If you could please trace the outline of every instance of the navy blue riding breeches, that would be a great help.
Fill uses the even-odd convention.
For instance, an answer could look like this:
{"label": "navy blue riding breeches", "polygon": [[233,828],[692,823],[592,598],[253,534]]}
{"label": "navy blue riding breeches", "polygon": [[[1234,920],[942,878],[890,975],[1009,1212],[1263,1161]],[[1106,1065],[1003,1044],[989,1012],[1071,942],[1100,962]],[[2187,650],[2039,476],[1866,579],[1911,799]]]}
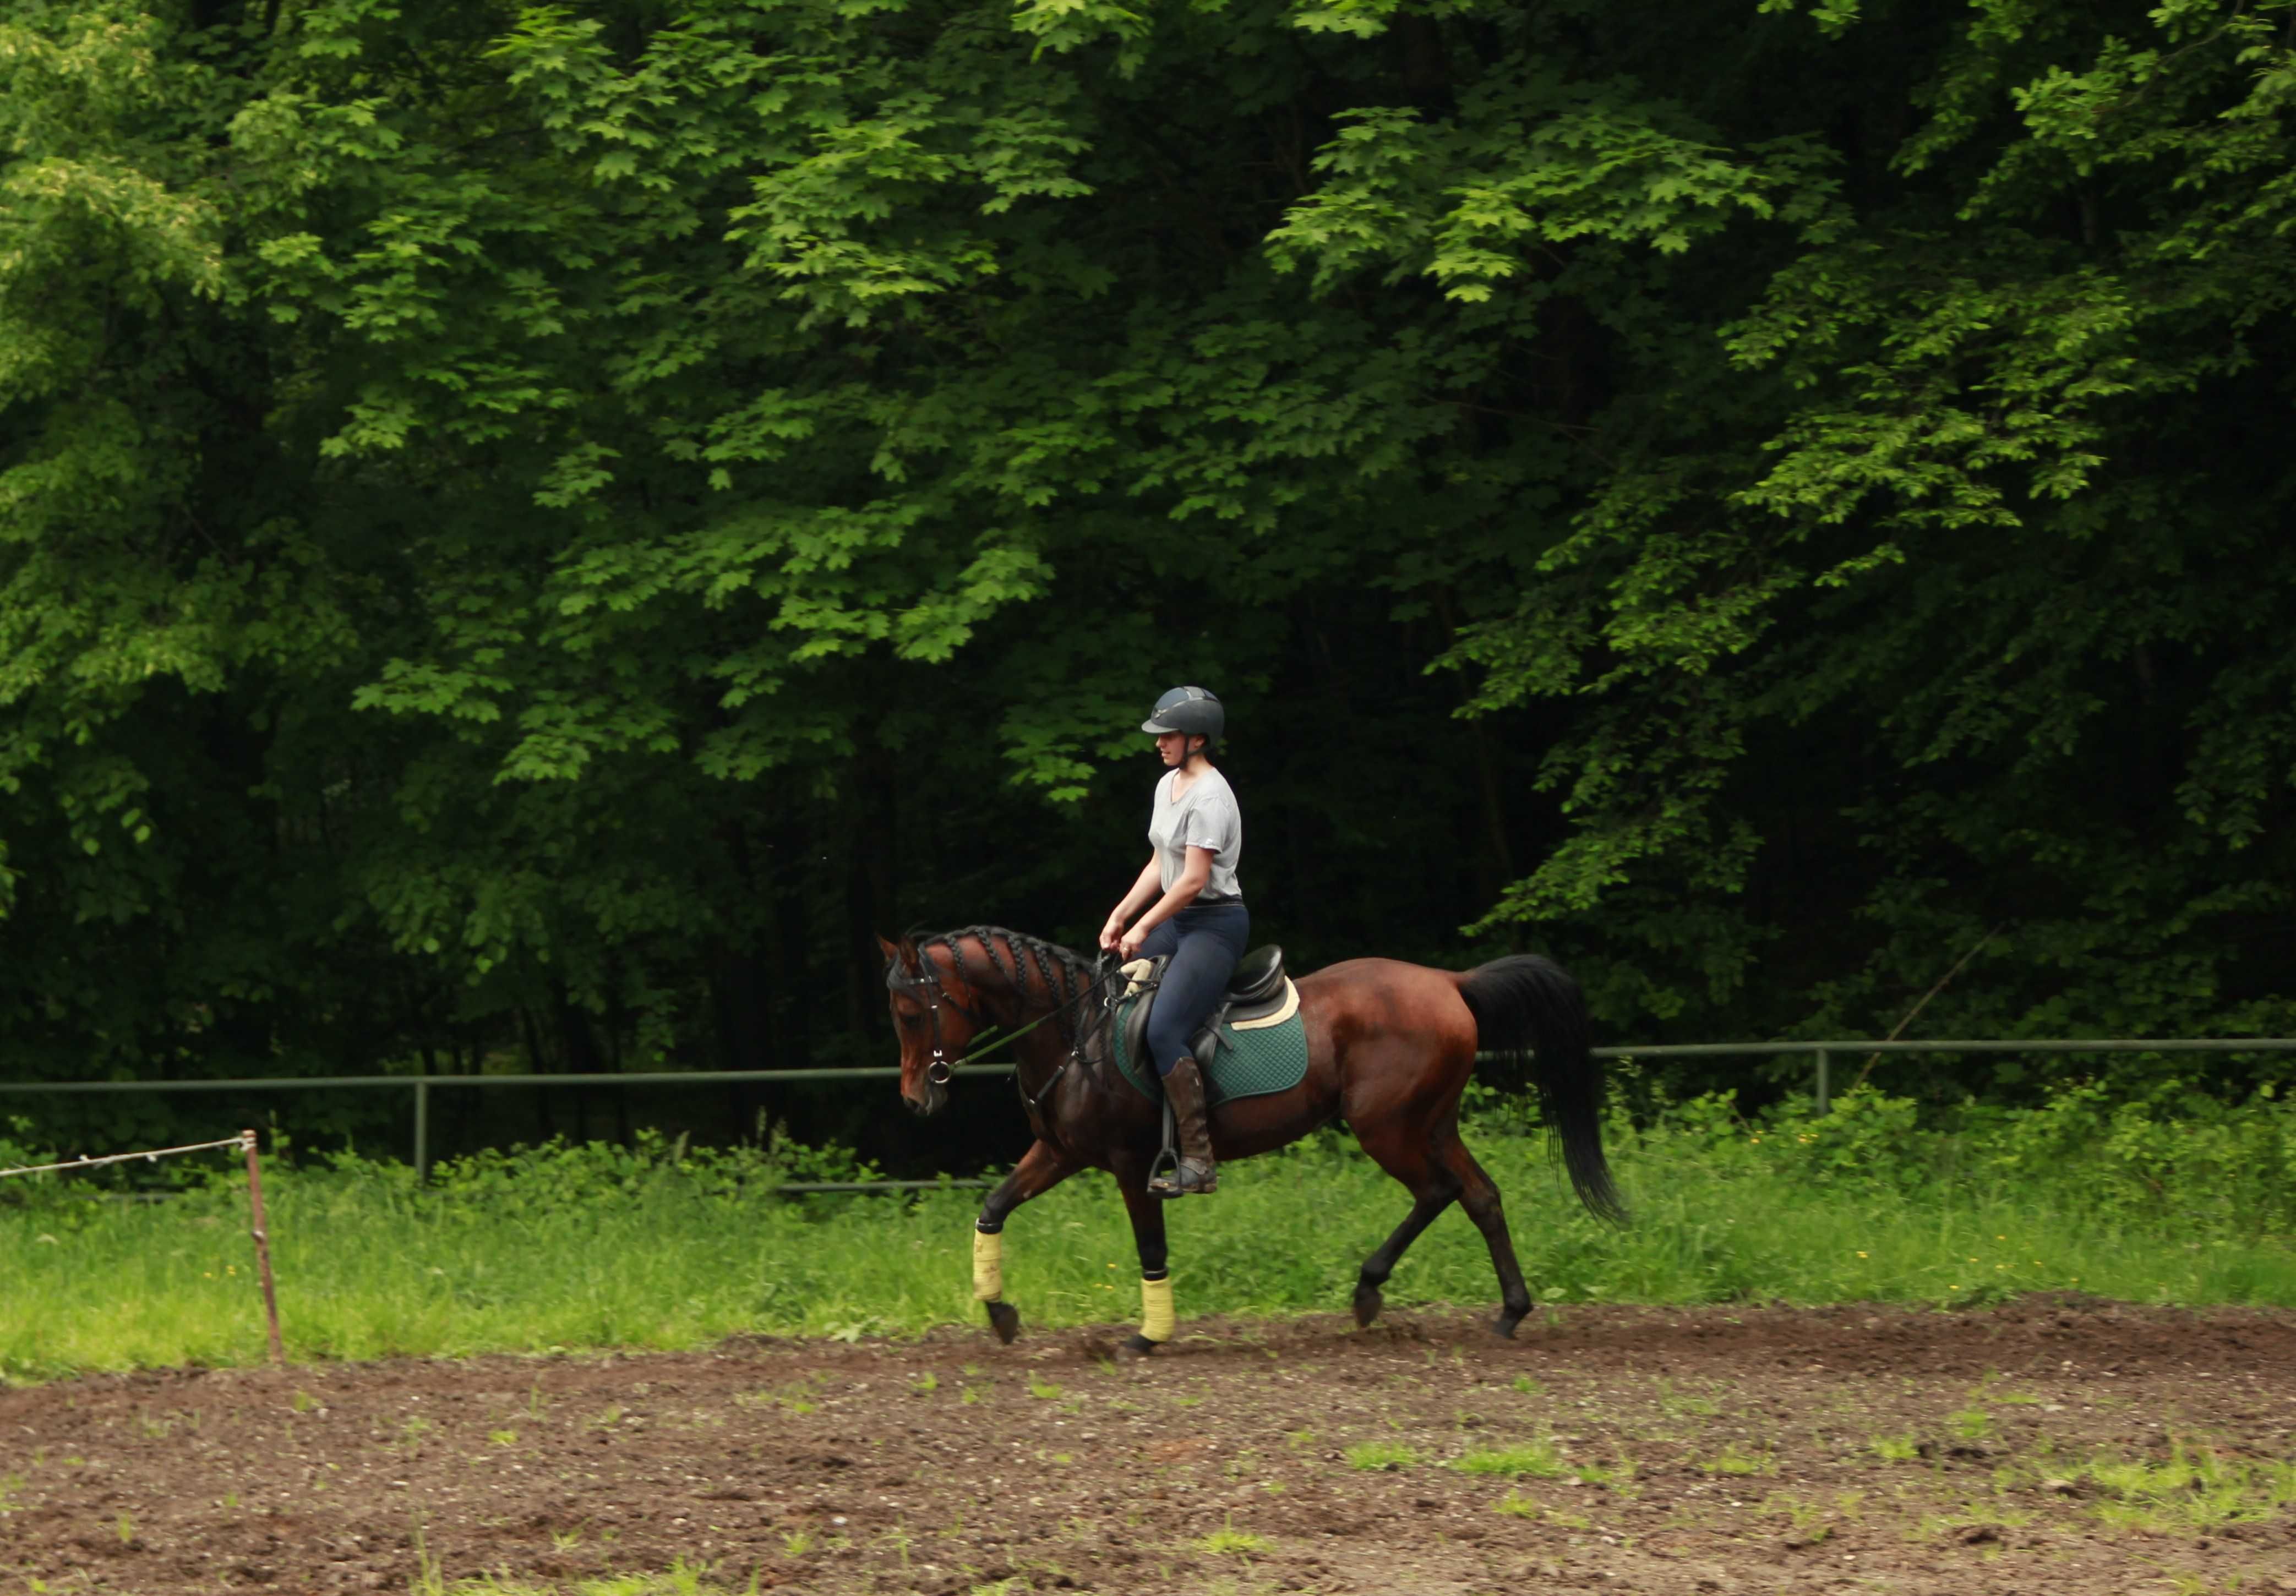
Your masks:
{"label": "navy blue riding breeches", "polygon": [[1189,906],[1153,929],[1140,945],[1142,956],[1170,956],[1148,1019],[1147,1043],[1160,1076],[1169,1075],[1179,1059],[1189,1054],[1193,1036],[1218,1005],[1235,967],[1247,950],[1250,925],[1249,911],[1241,902]]}

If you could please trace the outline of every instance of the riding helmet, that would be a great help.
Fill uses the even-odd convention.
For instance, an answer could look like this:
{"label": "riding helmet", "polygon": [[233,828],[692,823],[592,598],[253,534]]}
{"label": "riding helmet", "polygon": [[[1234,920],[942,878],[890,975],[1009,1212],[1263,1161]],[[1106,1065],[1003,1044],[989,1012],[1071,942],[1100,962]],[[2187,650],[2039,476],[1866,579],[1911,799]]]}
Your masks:
{"label": "riding helmet", "polygon": [[1224,731],[1225,711],[1218,696],[1201,687],[1186,685],[1171,689],[1159,698],[1149,719],[1143,723],[1142,730],[1152,733],[1178,733],[1206,737],[1208,746],[1218,740]]}

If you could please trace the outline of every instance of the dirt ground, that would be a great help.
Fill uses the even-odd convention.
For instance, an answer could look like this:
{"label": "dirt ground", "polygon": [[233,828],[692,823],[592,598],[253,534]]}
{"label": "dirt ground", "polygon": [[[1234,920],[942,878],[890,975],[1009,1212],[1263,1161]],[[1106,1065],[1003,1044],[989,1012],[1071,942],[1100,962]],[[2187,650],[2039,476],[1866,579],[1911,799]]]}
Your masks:
{"label": "dirt ground", "polygon": [[971,1331],[890,1344],[742,1343],[700,1355],[533,1357],[144,1373],[0,1392],[0,1592],[420,1591],[474,1577],[554,1591],[604,1575],[705,1566],[724,1588],[822,1592],[1461,1592],[1581,1591],[1672,1596],[1826,1590],[1950,1593],[2296,1592],[2296,1315],[2142,1310],[2101,1302],[2030,1299],[1988,1311],[1567,1308],[1498,1343],[1464,1311],[1397,1312],[1363,1333],[1341,1318],[1201,1322],[1144,1365],[1111,1362],[1116,1332],[1034,1332],[1008,1349]]}

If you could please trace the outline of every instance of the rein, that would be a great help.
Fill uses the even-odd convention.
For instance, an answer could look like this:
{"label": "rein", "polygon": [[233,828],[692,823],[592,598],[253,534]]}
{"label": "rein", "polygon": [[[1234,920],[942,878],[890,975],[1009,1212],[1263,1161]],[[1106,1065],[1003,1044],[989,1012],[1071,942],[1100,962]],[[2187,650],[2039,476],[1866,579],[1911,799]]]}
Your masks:
{"label": "rein", "polygon": [[[946,1056],[939,1011],[943,1003],[978,1026],[983,1017],[956,1002],[941,985],[939,971],[929,957],[921,957],[921,971],[910,976],[896,963],[889,970],[888,985],[912,994],[924,992],[933,1027],[931,1060],[926,1069],[927,1079],[934,1084],[948,1084],[957,1068],[980,1059],[1099,994],[1113,977],[1121,976],[1121,967],[1107,970],[1105,954],[1095,959],[1096,975],[1081,991],[1018,1029],[996,1035],[953,1060]],[[1021,1089],[1024,1102],[1033,1110],[1078,1060],[1078,1051],[1073,1046],[1042,1089],[1033,1095]]]}

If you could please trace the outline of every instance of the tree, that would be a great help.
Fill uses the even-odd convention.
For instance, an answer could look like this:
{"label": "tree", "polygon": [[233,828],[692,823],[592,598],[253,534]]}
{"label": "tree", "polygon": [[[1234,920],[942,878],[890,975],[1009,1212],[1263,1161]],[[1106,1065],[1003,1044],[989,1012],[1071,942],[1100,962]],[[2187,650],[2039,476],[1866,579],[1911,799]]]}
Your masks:
{"label": "tree", "polygon": [[986,917],[1080,936],[1137,843],[1139,706],[1171,680],[1212,682],[1235,706],[1261,923],[1309,960],[1374,950],[1447,961],[1534,941],[1578,964],[1619,1035],[1885,1030],[1971,946],[1982,948],[1924,1020],[1966,1031],[2277,1027],[2290,743],[2280,477],[2267,421],[2282,409],[2288,5],[1636,5],[857,6],[832,0],[496,7],[340,1],[18,8],[0,40],[0,414],[7,1032],[13,1070],[480,1066],[505,1053],[562,1068],[874,1057],[873,931]]}

